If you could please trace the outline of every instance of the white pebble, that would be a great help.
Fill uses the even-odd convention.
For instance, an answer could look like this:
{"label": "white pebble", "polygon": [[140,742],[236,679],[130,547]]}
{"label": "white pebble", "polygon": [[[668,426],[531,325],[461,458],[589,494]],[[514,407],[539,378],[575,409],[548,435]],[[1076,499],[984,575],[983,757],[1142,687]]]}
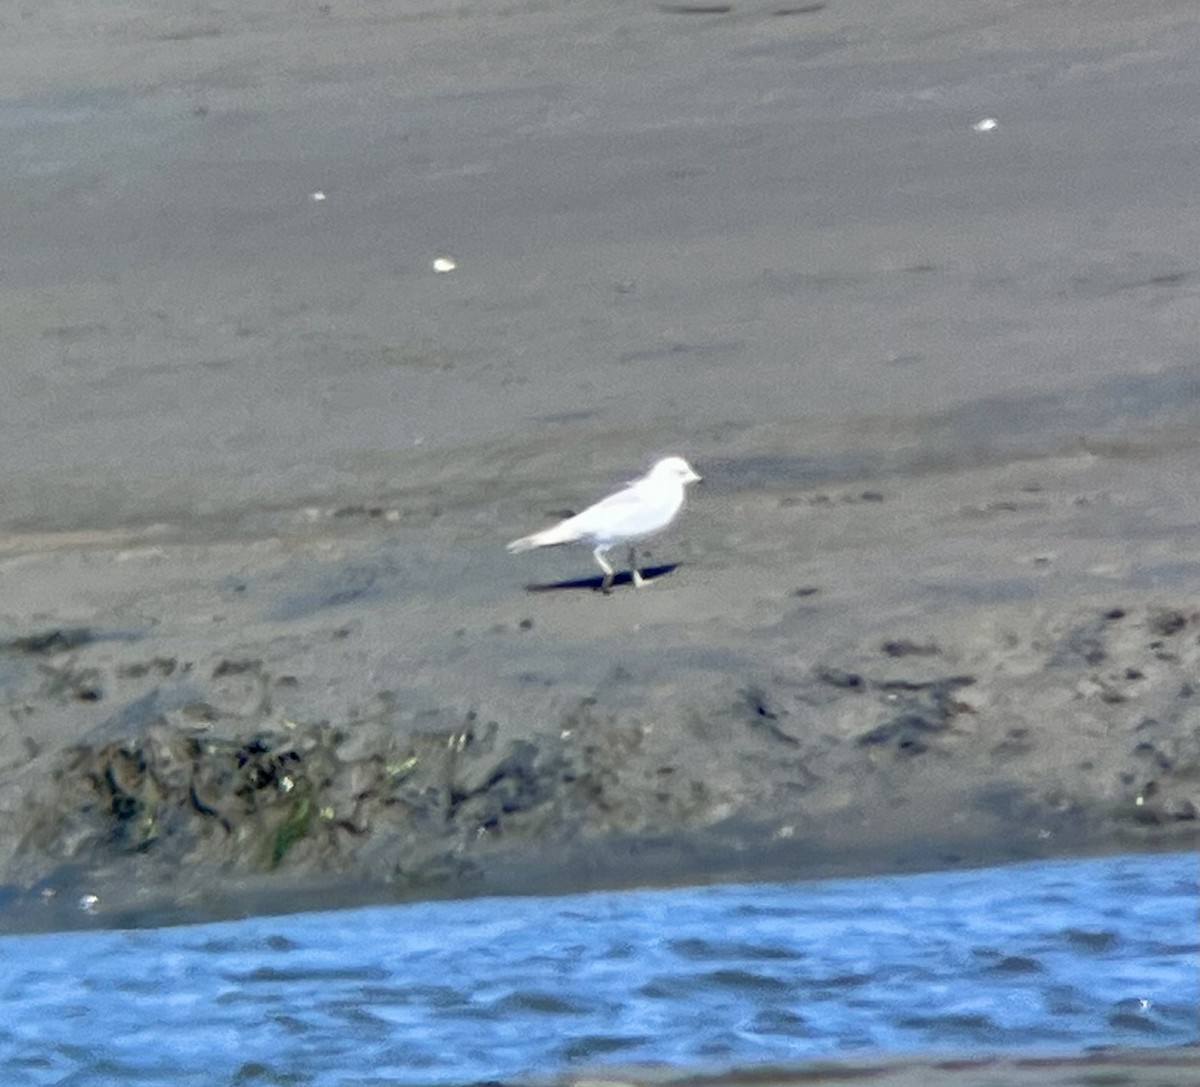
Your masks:
{"label": "white pebble", "polygon": [[81,896],[78,904],[81,911],[90,914],[96,913],[99,901],[98,895],[89,893]]}
{"label": "white pebble", "polygon": [[455,271],[457,267],[456,261],[452,258],[445,256],[434,259],[432,263],[432,268],[435,273],[447,273]]}
{"label": "white pebble", "polygon": [[995,118],[989,117],[976,122],[971,126],[975,132],[984,133],[994,131],[998,126],[998,122]]}
{"label": "white pebble", "polygon": [[312,192],[311,197],[312,201],[318,203],[326,201],[326,192],[319,190]]}

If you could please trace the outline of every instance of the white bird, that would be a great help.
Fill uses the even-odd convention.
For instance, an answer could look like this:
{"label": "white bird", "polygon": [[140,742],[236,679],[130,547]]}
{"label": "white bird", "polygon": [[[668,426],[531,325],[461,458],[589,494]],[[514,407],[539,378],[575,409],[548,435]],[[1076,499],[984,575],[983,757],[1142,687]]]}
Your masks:
{"label": "white bird", "polygon": [[645,476],[630,482],[628,486],[554,526],[507,544],[508,553],[518,553],[538,548],[573,543],[583,543],[593,547],[593,557],[603,572],[602,591],[609,592],[615,575],[614,569],[606,559],[606,552],[619,545],[628,545],[628,556],[634,585],[639,588],[648,583],[637,569],[634,544],[658,534],[672,523],[684,505],[686,485],[702,479],[685,460],[678,456],[671,456],[657,462]]}

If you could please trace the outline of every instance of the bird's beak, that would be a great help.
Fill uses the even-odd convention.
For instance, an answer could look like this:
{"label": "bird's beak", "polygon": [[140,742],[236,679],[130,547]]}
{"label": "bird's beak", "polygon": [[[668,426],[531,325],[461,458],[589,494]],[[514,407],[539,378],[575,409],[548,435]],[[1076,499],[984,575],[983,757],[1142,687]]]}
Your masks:
{"label": "bird's beak", "polygon": [[691,470],[686,482],[699,482],[703,481],[703,477],[701,476],[693,470]]}

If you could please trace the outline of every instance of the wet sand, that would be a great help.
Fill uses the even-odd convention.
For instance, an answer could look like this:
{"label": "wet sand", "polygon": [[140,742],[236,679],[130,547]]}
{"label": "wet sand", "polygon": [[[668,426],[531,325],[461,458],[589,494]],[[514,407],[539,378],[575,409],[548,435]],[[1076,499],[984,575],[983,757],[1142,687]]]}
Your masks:
{"label": "wet sand", "polygon": [[863,1082],[890,1087],[921,1087],[949,1083],[961,1087],[1003,1084],[1007,1087],[1039,1087],[1047,1084],[1064,1087],[1102,1082],[1118,1087],[1181,1087],[1192,1082],[1197,1054],[1192,1049],[1158,1050],[1116,1049],[1080,1057],[1038,1056],[1011,1058],[912,1059],[895,1062],[816,1062],[793,1066],[771,1066],[707,1074],[685,1073],[664,1069],[605,1070],[593,1077],[580,1077],[565,1081],[577,1087],[633,1087],[637,1085],[687,1085],[691,1087],[790,1087],[797,1084],[840,1084]]}
{"label": "wet sand", "polygon": [[[723,5],[352,3],[287,12],[254,0],[230,10],[52,3],[13,20],[0,51],[0,122],[14,143],[0,170],[6,208],[0,434],[0,875],[9,927],[201,916],[376,898],[918,868],[1097,850],[1194,846],[1200,790],[1197,320],[1200,313],[1195,185],[1200,39],[1188,4],[852,3]],[[508,557],[502,544],[628,479],[665,451],[686,454],[705,477],[677,531],[653,548],[654,587],[600,596],[586,551]],[[81,893],[99,894],[95,916],[78,914]]]}

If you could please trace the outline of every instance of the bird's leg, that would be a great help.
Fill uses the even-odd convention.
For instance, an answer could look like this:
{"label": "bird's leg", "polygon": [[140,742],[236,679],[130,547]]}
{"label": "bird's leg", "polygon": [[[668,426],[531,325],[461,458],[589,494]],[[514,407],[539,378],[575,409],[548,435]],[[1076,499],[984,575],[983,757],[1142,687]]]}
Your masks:
{"label": "bird's leg", "polygon": [[632,579],[635,588],[640,588],[651,583],[642,577],[638,569],[636,551],[632,545],[629,549],[628,556]]}
{"label": "bird's leg", "polygon": [[604,575],[601,585],[601,591],[606,594],[610,592],[615,572],[613,567],[606,561],[605,554],[606,549],[602,547],[598,547],[593,550],[593,557],[602,570]]}

